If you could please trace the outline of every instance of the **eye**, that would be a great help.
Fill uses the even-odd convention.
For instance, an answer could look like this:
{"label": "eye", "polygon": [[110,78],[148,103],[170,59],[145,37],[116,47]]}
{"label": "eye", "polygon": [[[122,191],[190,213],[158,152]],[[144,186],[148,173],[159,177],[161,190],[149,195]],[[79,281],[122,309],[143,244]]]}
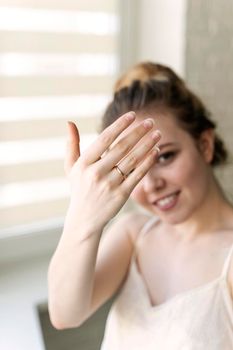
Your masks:
{"label": "eye", "polygon": [[170,152],[167,152],[160,154],[157,160],[157,163],[162,163],[162,164],[170,162],[175,156],[177,152],[172,151],[168,151]]}

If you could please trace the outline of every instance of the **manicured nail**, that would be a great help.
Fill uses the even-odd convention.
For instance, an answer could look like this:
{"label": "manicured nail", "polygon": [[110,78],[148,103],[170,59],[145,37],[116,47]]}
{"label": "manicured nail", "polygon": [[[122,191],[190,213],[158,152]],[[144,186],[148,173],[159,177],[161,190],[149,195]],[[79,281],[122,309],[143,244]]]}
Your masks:
{"label": "manicured nail", "polygon": [[134,120],[136,116],[135,112],[132,111],[128,113],[125,117],[128,121],[133,121]]}
{"label": "manicured nail", "polygon": [[154,123],[155,122],[151,119],[146,119],[143,123],[144,127],[147,129],[149,129],[153,127]]}
{"label": "manicured nail", "polygon": [[152,153],[153,159],[157,160],[158,158],[159,153],[160,151],[158,147],[156,147],[152,149]]}
{"label": "manicured nail", "polygon": [[160,139],[161,135],[161,132],[158,130],[157,130],[153,132],[151,136],[153,140],[157,140]]}
{"label": "manicured nail", "polygon": [[69,120],[68,122],[67,120],[67,126],[70,125],[75,124],[73,122]]}

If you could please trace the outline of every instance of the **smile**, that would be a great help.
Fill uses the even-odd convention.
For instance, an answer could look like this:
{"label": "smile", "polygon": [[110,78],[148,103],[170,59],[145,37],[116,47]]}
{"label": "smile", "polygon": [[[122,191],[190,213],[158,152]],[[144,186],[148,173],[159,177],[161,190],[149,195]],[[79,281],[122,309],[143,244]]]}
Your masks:
{"label": "smile", "polygon": [[176,192],[157,201],[153,204],[155,205],[161,210],[168,210],[172,208],[176,205],[178,198],[178,196],[180,192]]}

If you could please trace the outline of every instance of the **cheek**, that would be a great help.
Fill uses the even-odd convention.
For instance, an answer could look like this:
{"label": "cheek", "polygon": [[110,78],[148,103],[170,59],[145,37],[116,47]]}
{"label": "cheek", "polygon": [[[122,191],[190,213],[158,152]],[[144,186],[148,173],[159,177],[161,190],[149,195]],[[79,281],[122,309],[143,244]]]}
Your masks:
{"label": "cheek", "polygon": [[183,186],[187,186],[194,191],[198,191],[203,187],[200,183],[205,183],[205,169],[206,167],[200,155],[195,152],[194,153],[190,155],[190,153],[185,154],[175,165],[172,172],[172,177],[174,182],[179,183]]}
{"label": "cheek", "polygon": [[134,189],[131,193],[130,198],[139,203],[144,203],[145,201],[145,196],[142,183],[141,181]]}

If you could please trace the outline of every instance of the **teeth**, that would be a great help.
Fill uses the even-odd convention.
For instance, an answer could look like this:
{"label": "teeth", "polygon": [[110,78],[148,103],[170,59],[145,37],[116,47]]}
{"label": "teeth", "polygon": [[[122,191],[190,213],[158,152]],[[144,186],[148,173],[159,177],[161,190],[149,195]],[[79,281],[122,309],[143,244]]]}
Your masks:
{"label": "teeth", "polygon": [[170,204],[174,199],[176,195],[177,194],[172,194],[174,195],[171,195],[165,198],[158,201],[157,204],[161,206],[164,206]]}

